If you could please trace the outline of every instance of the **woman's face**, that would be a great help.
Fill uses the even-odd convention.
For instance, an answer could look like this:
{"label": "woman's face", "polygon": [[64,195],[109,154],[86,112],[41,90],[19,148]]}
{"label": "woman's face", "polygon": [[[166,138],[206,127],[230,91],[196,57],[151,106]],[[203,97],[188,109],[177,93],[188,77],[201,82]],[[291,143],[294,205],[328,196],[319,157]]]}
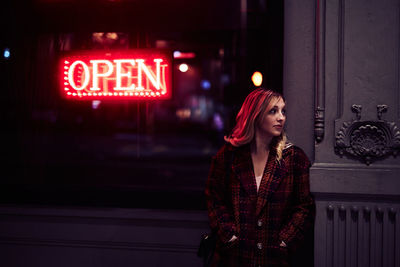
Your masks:
{"label": "woman's face", "polygon": [[285,103],[282,98],[277,99],[273,99],[268,106],[260,119],[260,123],[258,125],[258,129],[262,134],[267,136],[274,137],[278,136],[282,133],[284,125],[286,120],[286,116]]}

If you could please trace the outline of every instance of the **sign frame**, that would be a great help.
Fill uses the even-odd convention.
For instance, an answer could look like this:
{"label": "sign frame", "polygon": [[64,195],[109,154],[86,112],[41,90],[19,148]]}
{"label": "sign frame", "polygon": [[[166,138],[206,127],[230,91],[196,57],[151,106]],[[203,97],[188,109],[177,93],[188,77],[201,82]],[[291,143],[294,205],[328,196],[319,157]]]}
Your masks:
{"label": "sign frame", "polygon": [[173,54],[171,50],[165,49],[123,49],[119,50],[77,50],[64,53],[60,56],[58,69],[59,75],[59,90],[62,98],[70,100],[113,100],[164,100],[172,98],[173,58]]}

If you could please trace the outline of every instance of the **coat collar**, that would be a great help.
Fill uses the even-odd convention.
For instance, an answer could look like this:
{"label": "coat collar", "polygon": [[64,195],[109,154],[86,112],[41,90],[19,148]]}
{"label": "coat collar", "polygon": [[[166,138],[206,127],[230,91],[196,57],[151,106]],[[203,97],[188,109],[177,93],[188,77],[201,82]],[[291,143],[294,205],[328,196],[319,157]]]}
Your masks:
{"label": "coat collar", "polygon": [[249,195],[257,195],[256,215],[258,215],[267,202],[278,187],[287,172],[284,160],[282,160],[278,163],[276,159],[276,151],[272,150],[270,151],[261,182],[258,194],[257,191],[254,172],[250,149],[250,145],[245,145],[236,149],[232,169],[240,181],[245,192]]}

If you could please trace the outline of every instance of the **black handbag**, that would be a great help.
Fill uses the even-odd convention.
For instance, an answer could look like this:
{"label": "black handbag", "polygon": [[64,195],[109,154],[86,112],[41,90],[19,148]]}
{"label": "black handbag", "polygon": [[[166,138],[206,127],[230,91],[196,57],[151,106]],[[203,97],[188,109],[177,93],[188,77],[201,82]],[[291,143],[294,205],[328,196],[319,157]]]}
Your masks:
{"label": "black handbag", "polygon": [[[214,231],[210,232],[212,233],[207,234],[203,234],[201,238],[200,244],[198,249],[197,256],[202,258],[203,260],[203,266],[206,267],[210,266],[215,250],[217,239],[217,233]],[[231,167],[233,161],[234,155],[233,151],[232,154],[230,158],[230,160],[225,163],[225,184],[227,188],[226,189],[228,192],[229,179]]]}

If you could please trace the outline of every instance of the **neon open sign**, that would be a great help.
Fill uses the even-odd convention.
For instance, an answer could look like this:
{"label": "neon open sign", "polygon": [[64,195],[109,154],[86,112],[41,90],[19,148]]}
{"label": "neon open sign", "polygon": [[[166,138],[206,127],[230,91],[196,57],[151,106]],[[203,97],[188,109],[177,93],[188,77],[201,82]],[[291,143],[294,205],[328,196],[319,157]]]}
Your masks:
{"label": "neon open sign", "polygon": [[165,51],[150,50],[135,50],[109,51],[105,52],[99,51],[80,51],[61,58],[61,81],[62,95],[67,98],[84,100],[85,99],[158,99],[165,99],[171,97],[171,67],[172,63],[170,54]]}

